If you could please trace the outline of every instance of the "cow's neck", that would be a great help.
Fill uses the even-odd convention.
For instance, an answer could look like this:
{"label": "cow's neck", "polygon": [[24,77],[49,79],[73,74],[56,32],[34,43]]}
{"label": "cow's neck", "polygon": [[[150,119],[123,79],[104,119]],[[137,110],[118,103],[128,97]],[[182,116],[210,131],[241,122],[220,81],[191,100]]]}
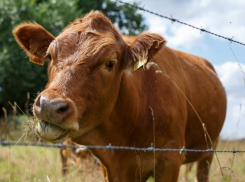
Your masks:
{"label": "cow's neck", "polygon": [[[149,97],[145,97],[148,95],[144,93],[146,91],[145,88],[144,78],[145,74],[140,74],[144,71],[143,69],[136,72],[129,73],[125,72],[124,74],[121,83],[120,91],[118,97],[117,102],[115,106],[114,111],[111,116],[110,124],[112,125],[112,129],[115,128],[118,130],[118,136],[125,139],[125,145],[131,145],[135,143],[138,136],[147,135],[146,131],[142,129],[148,128],[149,130],[149,126],[147,126],[146,119],[150,113],[149,107],[147,105]],[[129,143],[129,141],[132,142],[133,143]]]}

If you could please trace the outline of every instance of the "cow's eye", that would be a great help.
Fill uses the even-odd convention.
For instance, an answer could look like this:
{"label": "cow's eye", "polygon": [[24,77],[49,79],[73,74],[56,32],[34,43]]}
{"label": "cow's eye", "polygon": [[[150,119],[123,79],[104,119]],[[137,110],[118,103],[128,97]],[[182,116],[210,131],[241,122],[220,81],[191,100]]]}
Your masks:
{"label": "cow's eye", "polygon": [[52,59],[52,58],[51,54],[46,54],[45,58],[47,61],[51,61]]}
{"label": "cow's eye", "polygon": [[114,64],[112,61],[107,61],[109,62],[105,62],[107,63],[105,64],[108,69],[111,70],[113,68]]}
{"label": "cow's eye", "polygon": [[51,62],[52,58],[51,54],[48,54],[47,57]]}

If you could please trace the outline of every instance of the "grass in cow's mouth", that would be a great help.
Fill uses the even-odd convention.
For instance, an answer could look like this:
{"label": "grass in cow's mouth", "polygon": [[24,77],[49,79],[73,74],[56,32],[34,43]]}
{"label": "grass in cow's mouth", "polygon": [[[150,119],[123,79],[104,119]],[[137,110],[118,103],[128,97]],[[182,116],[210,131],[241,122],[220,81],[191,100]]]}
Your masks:
{"label": "grass in cow's mouth", "polygon": [[29,117],[27,121],[24,126],[24,130],[22,131],[22,135],[26,136],[24,137],[31,136],[31,138],[37,138],[37,137],[39,138],[38,134],[36,132],[36,128],[38,124],[38,122],[40,126],[43,131],[47,131],[51,128],[50,127],[51,124],[36,117]]}
{"label": "grass in cow's mouth", "polygon": [[37,138],[37,133],[36,135],[35,129],[38,123],[39,119],[36,117],[29,117],[25,124],[24,123],[24,128],[22,132],[22,136],[28,137],[26,136],[31,136],[32,139]]}

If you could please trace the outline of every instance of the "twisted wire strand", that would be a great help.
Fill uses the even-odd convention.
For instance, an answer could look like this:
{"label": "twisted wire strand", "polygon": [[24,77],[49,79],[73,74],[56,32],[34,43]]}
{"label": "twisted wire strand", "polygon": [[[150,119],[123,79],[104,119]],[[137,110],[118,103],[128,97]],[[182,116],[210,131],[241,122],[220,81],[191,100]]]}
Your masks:
{"label": "twisted wire strand", "polygon": [[[190,149],[186,149],[183,147],[182,149],[162,148],[155,148],[151,146],[152,147],[144,148],[133,147],[125,146],[113,146],[110,144],[106,146],[102,146],[84,145],[89,149],[103,149],[104,151],[109,150],[111,150],[113,153],[113,150],[131,150],[135,151],[154,152],[181,152],[179,153],[186,152],[202,152],[221,153],[245,153],[245,151],[243,150],[215,150],[211,149],[213,148],[204,150]],[[61,143],[53,144],[43,143],[21,142],[18,143],[14,142],[10,142],[6,140],[2,140],[1,142],[1,146],[3,147],[12,146],[33,146],[37,147],[56,148],[66,148],[77,149],[81,148],[81,146],[75,145],[64,145]]]}

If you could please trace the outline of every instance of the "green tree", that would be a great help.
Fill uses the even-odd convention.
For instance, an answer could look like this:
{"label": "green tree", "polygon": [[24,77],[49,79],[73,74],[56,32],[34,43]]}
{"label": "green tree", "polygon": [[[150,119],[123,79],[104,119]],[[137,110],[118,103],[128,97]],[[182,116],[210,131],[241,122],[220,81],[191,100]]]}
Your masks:
{"label": "green tree", "polygon": [[27,62],[28,59],[26,55],[17,44],[12,34],[12,29],[17,25],[25,21],[35,21],[44,26],[47,30],[56,35],[61,31],[64,26],[79,15],[82,11],[78,11],[76,5],[77,1],[66,0],[62,1],[50,1],[38,3],[34,0],[24,0],[20,1],[12,0],[1,0],[0,3],[0,106],[4,106],[10,108],[8,101],[15,102],[23,108],[26,98],[27,92],[30,92],[32,101],[36,97],[36,93],[44,88],[47,81],[46,68]]}
{"label": "green tree", "polygon": [[138,13],[136,9],[115,3],[108,0],[58,0],[24,0],[20,1],[12,0],[1,0],[0,3],[0,107],[4,106],[10,108],[8,101],[15,102],[20,106],[23,107],[26,100],[26,96],[27,92],[30,92],[32,101],[36,97],[36,93],[42,90],[47,82],[46,67],[39,66],[28,62],[28,59],[26,55],[17,44],[12,34],[12,29],[17,25],[25,21],[34,21],[40,24],[55,36],[57,36],[66,25],[77,17],[81,17],[86,13],[94,9],[104,12],[107,17],[110,18],[121,31],[121,33],[128,34],[138,34],[147,28],[143,21],[142,15]]}

